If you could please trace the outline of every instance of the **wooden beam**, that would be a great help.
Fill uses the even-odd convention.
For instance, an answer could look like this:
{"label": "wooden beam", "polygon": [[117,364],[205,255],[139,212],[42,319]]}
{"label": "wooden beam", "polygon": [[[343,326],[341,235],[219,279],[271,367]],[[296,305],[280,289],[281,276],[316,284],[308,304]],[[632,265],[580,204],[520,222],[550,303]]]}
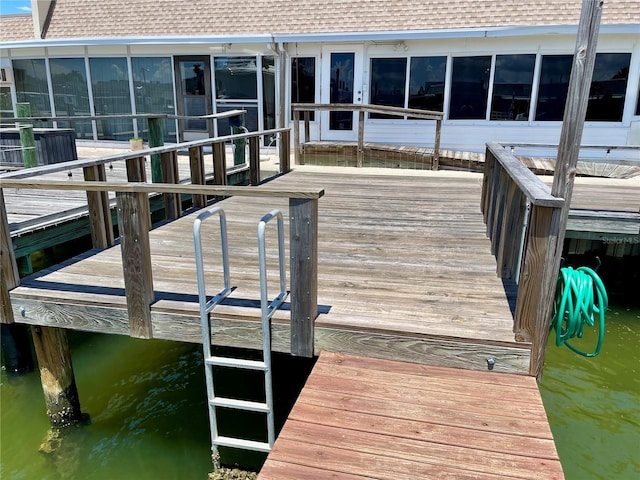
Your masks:
{"label": "wooden beam", "polygon": [[227,185],[226,166],[226,148],[224,143],[217,143],[213,145],[213,157],[214,177],[213,181],[215,185]]}
{"label": "wooden beam", "polygon": [[249,139],[249,159],[250,179],[249,181],[250,185],[260,185],[260,164],[259,145],[260,137],[253,137]]}
{"label": "wooden beam", "polygon": [[299,136],[300,134],[299,130],[300,114],[300,110],[294,110],[293,115],[293,126],[294,148],[294,160],[296,165],[304,165],[304,160],[302,157],[300,149],[300,140]]}
{"label": "wooden beam", "polygon": [[[93,247],[103,249],[113,245],[114,239],[112,220],[108,192],[92,192],[86,191],[87,198],[90,228]],[[85,181],[106,181],[106,174],[104,165],[93,165],[95,166],[85,167],[83,171]]]}
{"label": "wooden beam", "polygon": [[73,371],[69,346],[65,330],[51,327],[33,327],[32,332],[33,341],[38,362],[47,411],[50,423],[54,427],[66,427],[79,423],[82,418],[77,388]]}
{"label": "wooden beam", "polygon": [[10,298],[9,291],[20,284],[19,274],[8,222],[7,213],[4,198],[3,189],[0,187],[0,287],[0,323],[9,324],[14,322],[13,312]]}
{"label": "wooden beam", "polygon": [[310,140],[310,111],[306,109],[303,113],[304,127],[304,143],[308,143]]}
{"label": "wooden beam", "polygon": [[365,117],[365,113],[363,109],[358,112],[358,132],[357,155],[357,161],[356,163],[357,167],[363,167],[364,161],[364,135]]}
{"label": "wooden beam", "polygon": [[280,173],[286,173],[290,171],[290,131],[289,130],[280,133],[279,153],[280,167]]}
{"label": "wooden beam", "polygon": [[[21,123],[18,127],[21,146],[22,148],[23,164],[25,168],[38,167],[38,161],[33,128],[33,125]],[[31,105],[27,102],[15,104],[18,117],[22,118],[27,117],[31,117]]]}
{"label": "wooden beam", "polygon": [[[180,184],[177,160],[176,151],[161,153],[161,158],[162,172],[164,183],[171,184]],[[182,211],[181,199],[179,194],[175,193],[164,194],[165,212],[165,217],[168,219],[174,219],[179,218]]]}
{"label": "wooden beam", "polygon": [[[163,127],[163,117],[150,117],[147,119],[149,128],[149,146],[150,148],[162,146],[164,145]],[[160,155],[156,153],[150,156],[151,165],[152,181],[154,183],[159,183],[163,182],[163,178],[162,163]]]}
{"label": "wooden beam", "polygon": [[[191,147],[189,150],[190,174],[192,184],[197,185],[205,185],[206,183],[204,162],[203,147]],[[192,198],[193,205],[198,208],[204,208],[207,203],[206,195],[194,194]]]}
{"label": "wooden beam", "polygon": [[143,193],[118,193],[117,198],[118,220],[120,231],[122,261],[124,272],[125,291],[129,316],[130,336],[140,338],[152,338],[152,332],[150,306],[154,298],[148,224],[146,220],[148,208],[144,205],[149,203],[147,195]]}
{"label": "wooden beam", "polygon": [[311,357],[314,353],[314,322],[318,312],[317,295],[318,281],[317,277],[318,269],[318,201],[313,199],[289,199],[290,228],[291,315],[291,354],[300,356]]}
{"label": "wooden beam", "polygon": [[436,119],[436,127],[434,145],[433,159],[432,166],[432,170],[436,171],[439,170],[440,151],[441,135],[442,123],[442,119]]}

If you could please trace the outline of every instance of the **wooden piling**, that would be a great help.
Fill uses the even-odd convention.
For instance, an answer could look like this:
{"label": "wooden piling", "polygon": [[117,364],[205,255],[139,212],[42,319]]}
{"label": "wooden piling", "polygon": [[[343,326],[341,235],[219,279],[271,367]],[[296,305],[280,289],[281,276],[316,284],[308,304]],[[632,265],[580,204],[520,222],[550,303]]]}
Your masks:
{"label": "wooden piling", "polygon": [[[33,129],[33,125],[20,123],[18,126],[23,158],[23,163],[25,168],[29,168],[38,166],[37,154]],[[31,110],[30,103],[16,103],[17,116],[21,118],[26,118],[31,117]]]}
{"label": "wooden piling", "polygon": [[52,427],[68,427],[81,421],[81,413],[79,399],[73,371],[69,346],[66,333],[63,329],[48,327],[33,327],[33,340],[37,357],[48,417]]}
{"label": "wooden piling", "polygon": [[[148,117],[149,135],[149,147],[153,148],[154,147],[163,146],[164,144],[163,130],[162,126],[163,118],[159,117]],[[150,159],[151,163],[152,183],[159,183],[163,182],[163,174],[161,158],[160,154],[152,154]]]}
{"label": "wooden piling", "polygon": [[249,156],[250,178],[250,185],[260,185],[260,166],[259,143],[259,137],[249,137]]}

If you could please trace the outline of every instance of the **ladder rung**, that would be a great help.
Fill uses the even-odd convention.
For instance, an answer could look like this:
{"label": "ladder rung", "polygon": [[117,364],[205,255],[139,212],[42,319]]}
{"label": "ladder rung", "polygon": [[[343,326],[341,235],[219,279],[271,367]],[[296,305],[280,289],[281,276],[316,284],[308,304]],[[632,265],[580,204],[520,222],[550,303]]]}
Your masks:
{"label": "ladder rung", "polygon": [[246,449],[256,451],[263,452],[267,453],[271,451],[271,446],[267,443],[228,437],[218,436],[214,442],[215,445],[229,447]]}
{"label": "ladder rung", "polygon": [[267,366],[264,361],[259,361],[240,359],[225,357],[212,356],[206,359],[205,362],[206,364],[214,366],[219,366],[245,369],[267,371]]}
{"label": "ladder rung", "polygon": [[269,413],[269,408],[266,403],[241,400],[229,398],[220,397],[216,397],[209,400],[210,405],[217,407],[221,407],[244,410],[259,412],[264,413]]}

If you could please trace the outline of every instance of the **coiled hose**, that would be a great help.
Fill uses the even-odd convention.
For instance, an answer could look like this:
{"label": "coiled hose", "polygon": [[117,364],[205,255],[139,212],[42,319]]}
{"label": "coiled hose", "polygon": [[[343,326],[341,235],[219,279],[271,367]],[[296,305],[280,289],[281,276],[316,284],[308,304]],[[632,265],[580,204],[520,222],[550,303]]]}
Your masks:
{"label": "coiled hose", "polygon": [[[552,320],[550,328],[556,330],[556,346],[565,345],[574,352],[586,357],[596,357],[599,353],[604,339],[605,323],[605,312],[608,306],[608,296],[603,283],[595,271],[587,267],[580,267],[576,269],[566,267],[561,269],[556,286],[556,295]],[[569,343],[570,339],[583,337],[585,324],[590,327],[594,327],[596,315],[599,321],[598,339],[595,349],[592,353],[586,353],[576,348]]]}

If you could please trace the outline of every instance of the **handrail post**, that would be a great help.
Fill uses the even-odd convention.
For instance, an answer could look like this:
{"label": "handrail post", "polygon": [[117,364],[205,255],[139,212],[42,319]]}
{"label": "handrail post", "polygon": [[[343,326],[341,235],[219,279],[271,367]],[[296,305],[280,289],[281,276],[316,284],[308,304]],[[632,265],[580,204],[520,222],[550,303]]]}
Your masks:
{"label": "handrail post", "polygon": [[[197,185],[205,185],[205,173],[204,164],[203,147],[190,147],[189,151],[190,173],[191,183]],[[192,202],[195,207],[199,208],[203,208],[206,206],[207,200],[205,195],[195,194],[197,195],[192,195]]]}
{"label": "handrail post", "polygon": [[318,220],[318,199],[290,198],[289,203],[290,229],[291,321],[291,354],[300,356],[312,357],[314,353],[314,322],[318,312],[317,298],[318,248],[317,244]]}
{"label": "handrail post", "polygon": [[126,298],[129,318],[130,336],[138,338],[152,338],[152,330],[150,306],[154,299],[149,233],[147,221],[148,209],[148,197],[146,193],[117,192],[118,223],[120,228],[121,248]]}
{"label": "handrail post", "polygon": [[299,136],[300,134],[299,129],[300,113],[298,109],[294,109],[293,116],[293,125],[294,147],[294,160],[296,165],[304,165],[304,160],[301,155],[300,148],[300,141]]}
{"label": "handrail post", "polygon": [[357,167],[363,167],[364,161],[364,133],[365,115],[365,111],[359,108],[358,113],[358,133],[357,156]]}
{"label": "handrail post", "polygon": [[9,292],[12,289],[20,285],[20,280],[8,222],[7,212],[4,200],[3,190],[0,187],[0,284],[0,323],[6,324],[10,324],[14,323],[14,317]]}
{"label": "handrail post", "polygon": [[259,137],[255,136],[249,138],[249,169],[250,177],[249,181],[250,185],[259,185],[261,176],[260,171],[259,141]]}
{"label": "handrail post", "polygon": [[432,170],[436,171],[439,170],[440,149],[441,135],[442,122],[442,118],[436,120],[436,127],[434,145],[433,159],[432,166]]}
{"label": "handrail post", "polygon": [[304,143],[308,143],[310,140],[310,112],[309,110],[305,110],[303,114],[304,122]]}
{"label": "handrail post", "polygon": [[[163,129],[162,127],[163,117],[148,117],[149,137],[149,147],[156,147],[164,145]],[[163,183],[163,173],[161,157],[159,154],[152,154],[150,159],[151,163],[152,181],[154,183]]]}
{"label": "handrail post", "polygon": [[212,145],[213,155],[214,179],[214,185],[227,185],[226,166],[226,150],[225,143],[218,141]]}
{"label": "handrail post", "polygon": [[[23,161],[24,168],[38,167],[38,161],[35,143],[33,124],[27,124],[19,123],[17,126],[19,131],[19,135],[22,149]],[[18,117],[31,117],[31,108],[30,103],[25,102],[23,103],[17,103],[16,108]]]}
{"label": "handrail post", "polygon": [[[94,192],[86,191],[87,198],[92,244],[93,248],[105,249],[114,244],[114,237],[108,192]],[[106,174],[104,164],[85,167],[83,167],[84,181],[106,181]]]}
{"label": "handrail post", "polygon": [[279,156],[280,164],[280,173],[286,173],[290,171],[290,130],[280,132]]}
{"label": "handrail post", "polygon": [[[176,184],[180,183],[177,160],[175,151],[161,153],[161,164],[164,183]],[[164,194],[165,213],[166,219],[174,219],[179,218],[182,210],[181,205],[181,194]]]}

